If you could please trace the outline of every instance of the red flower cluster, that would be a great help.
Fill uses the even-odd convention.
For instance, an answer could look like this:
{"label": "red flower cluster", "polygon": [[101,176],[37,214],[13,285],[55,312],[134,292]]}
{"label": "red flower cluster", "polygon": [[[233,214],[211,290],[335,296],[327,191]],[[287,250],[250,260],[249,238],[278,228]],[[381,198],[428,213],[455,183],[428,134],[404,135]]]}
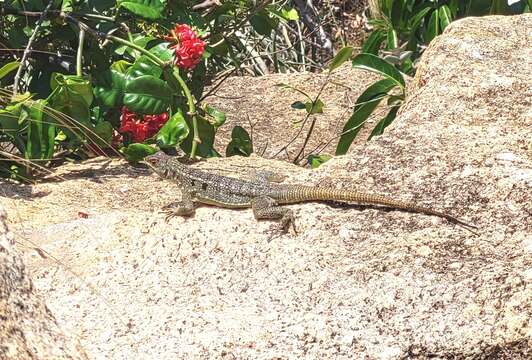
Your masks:
{"label": "red flower cluster", "polygon": [[146,139],[151,137],[157,133],[164,124],[168,121],[169,117],[168,113],[165,112],[157,115],[144,115],[142,118],[135,113],[130,111],[124,106],[122,108],[121,121],[121,125],[118,132],[125,133],[129,133],[134,142],[142,142]]}
{"label": "red flower cluster", "polygon": [[169,47],[175,51],[175,63],[177,67],[188,69],[193,69],[200,61],[204,52],[206,43],[198,37],[196,33],[192,30],[190,26],[185,24],[177,24],[171,32],[170,36],[165,36],[165,39],[175,44]]}

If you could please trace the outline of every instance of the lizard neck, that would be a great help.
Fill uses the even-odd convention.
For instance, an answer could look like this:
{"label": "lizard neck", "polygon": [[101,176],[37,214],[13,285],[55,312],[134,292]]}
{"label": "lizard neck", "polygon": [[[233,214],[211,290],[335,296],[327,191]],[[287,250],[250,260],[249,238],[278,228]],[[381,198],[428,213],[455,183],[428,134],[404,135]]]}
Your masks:
{"label": "lizard neck", "polygon": [[161,177],[177,181],[181,178],[186,171],[187,167],[174,158],[170,158],[165,162],[158,167],[157,172]]}

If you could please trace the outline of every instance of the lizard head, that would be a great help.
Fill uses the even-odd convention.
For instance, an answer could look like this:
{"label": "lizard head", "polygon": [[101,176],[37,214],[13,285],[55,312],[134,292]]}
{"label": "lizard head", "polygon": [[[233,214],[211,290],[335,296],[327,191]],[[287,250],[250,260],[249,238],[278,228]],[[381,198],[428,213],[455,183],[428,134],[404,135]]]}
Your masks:
{"label": "lizard head", "polygon": [[166,154],[162,151],[158,151],[158,152],[152,155],[145,157],[144,161],[151,167],[157,167],[162,164],[166,162],[167,160],[171,158],[172,157]]}

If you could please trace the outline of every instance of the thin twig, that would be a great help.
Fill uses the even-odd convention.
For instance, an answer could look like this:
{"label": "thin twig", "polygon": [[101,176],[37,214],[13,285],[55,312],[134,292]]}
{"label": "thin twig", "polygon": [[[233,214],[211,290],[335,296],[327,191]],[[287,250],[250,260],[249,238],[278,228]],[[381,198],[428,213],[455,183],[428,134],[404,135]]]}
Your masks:
{"label": "thin twig", "polygon": [[85,34],[85,30],[83,28],[79,28],[79,40],[77,52],[76,63],[76,72],[77,76],[82,76],[82,58],[84,43]]}
{"label": "thin twig", "polygon": [[33,44],[40,29],[41,25],[52,5],[55,0],[50,0],[48,4],[42,13],[36,24],[36,26],[27,44],[21,60],[20,66],[19,67],[14,78],[13,93],[14,98],[18,93],[22,73],[26,66],[28,55],[29,57],[29,50]]}

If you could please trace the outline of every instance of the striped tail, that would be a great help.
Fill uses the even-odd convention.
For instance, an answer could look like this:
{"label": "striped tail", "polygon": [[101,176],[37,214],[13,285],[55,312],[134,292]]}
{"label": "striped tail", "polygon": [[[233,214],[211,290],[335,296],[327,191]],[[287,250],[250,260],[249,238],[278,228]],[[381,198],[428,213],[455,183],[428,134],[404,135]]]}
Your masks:
{"label": "striped tail", "polygon": [[281,203],[290,203],[308,201],[338,201],[353,202],[361,204],[379,205],[385,207],[404,210],[412,212],[417,212],[440,217],[462,226],[476,234],[472,229],[477,229],[477,227],[448,214],[425,207],[409,202],[391,199],[384,196],[359,192],[356,191],[304,186],[290,186],[290,188],[282,191],[278,199]]}

